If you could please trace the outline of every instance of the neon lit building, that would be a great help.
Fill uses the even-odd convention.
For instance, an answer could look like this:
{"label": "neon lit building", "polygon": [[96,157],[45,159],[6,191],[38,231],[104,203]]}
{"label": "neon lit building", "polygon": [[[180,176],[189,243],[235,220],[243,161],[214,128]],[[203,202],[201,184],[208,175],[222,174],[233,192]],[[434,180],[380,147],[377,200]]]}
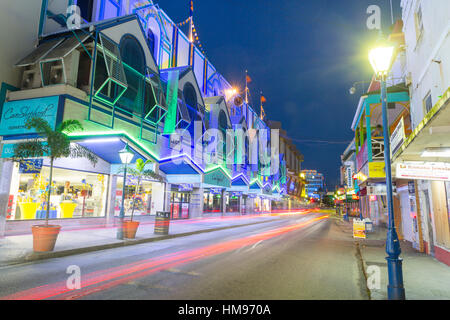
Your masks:
{"label": "neon lit building", "polygon": [[317,200],[321,200],[324,193],[325,194],[326,194],[324,176],[316,170],[302,170],[302,174],[304,174],[306,181],[306,185],[305,187],[306,191],[306,195],[310,198],[316,199]]}
{"label": "neon lit building", "polygon": [[[286,175],[284,166],[274,174],[259,162],[250,165],[248,161],[227,163],[227,141],[223,141],[211,152],[205,152],[205,141],[211,141],[211,128],[223,134],[229,129],[244,130],[244,141],[235,140],[235,157],[247,160],[253,154],[263,153],[252,130],[268,130],[269,128],[237,92],[230,94],[231,86],[204,55],[198,42],[188,40],[197,37],[192,19],[180,24],[174,23],[161,8],[149,1],[117,0],[43,0],[37,30],[33,30],[38,36],[38,45],[24,44],[30,50],[17,57],[15,76],[4,80],[0,97],[1,105],[0,135],[2,139],[1,198],[2,213],[7,213],[0,221],[0,235],[11,234],[20,229],[26,230],[33,220],[42,218],[44,190],[50,185],[52,189],[50,218],[62,225],[75,225],[94,223],[98,225],[112,225],[123,204],[128,216],[136,182],[127,176],[125,202],[121,203],[124,180],[118,153],[127,143],[134,153],[133,163],[139,158],[153,162],[148,167],[163,177],[165,181],[145,180],[138,193],[137,219],[144,219],[161,211],[170,211],[172,219],[184,219],[200,216],[205,213],[232,212],[241,214],[267,212],[271,210],[272,201],[281,201],[287,193],[286,182],[278,177]],[[84,159],[60,159],[56,161],[53,180],[48,182],[49,159],[30,159],[34,166],[30,169],[9,161],[18,142],[37,137],[36,133],[25,128],[23,120],[37,114],[54,127],[63,120],[73,119],[81,122],[85,130],[69,134],[72,144],[88,148],[100,158],[95,168]],[[74,29],[67,28],[73,17],[70,5],[80,6],[81,25]],[[264,143],[269,147],[278,141],[269,134]],[[182,30],[186,24],[190,25],[188,36]],[[23,45],[11,42],[11,47]]]}

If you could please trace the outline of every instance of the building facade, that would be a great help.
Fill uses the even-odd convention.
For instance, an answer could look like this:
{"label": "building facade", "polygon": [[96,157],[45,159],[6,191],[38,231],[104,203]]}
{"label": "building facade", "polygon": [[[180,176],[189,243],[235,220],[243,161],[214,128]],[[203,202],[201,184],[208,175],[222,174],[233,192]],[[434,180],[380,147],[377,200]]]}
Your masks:
{"label": "building facade", "polygon": [[[131,211],[133,193],[138,199],[134,214],[143,219],[160,211],[169,211],[172,219],[184,219],[217,213],[253,214],[272,211],[272,203],[287,203],[288,183],[286,170],[292,166],[299,172],[300,164],[291,160],[292,149],[280,149],[279,131],[270,129],[254,110],[213,66],[192,38],[193,34],[183,32],[186,23],[175,24],[161,8],[149,1],[102,0],[82,1],[65,0],[51,1],[43,0],[37,15],[40,19],[24,31],[21,44],[7,39],[2,50],[10,50],[15,55],[0,61],[2,70],[6,68],[14,71],[2,78],[0,131],[2,164],[0,182],[0,236],[28,231],[30,225],[43,217],[46,190],[51,187],[50,218],[65,226],[105,225],[113,224],[123,205],[127,216]],[[53,180],[49,181],[49,158],[29,159],[20,163],[10,161],[16,144],[39,135],[23,126],[26,120],[36,116],[43,118],[54,128],[65,119],[80,120],[85,130],[69,134],[72,145],[87,148],[98,156],[99,162],[94,166],[85,159],[59,159],[55,162]],[[137,191],[134,177],[123,178],[122,167],[118,153],[127,143],[135,154],[133,163],[139,158],[152,161],[147,167],[160,175],[164,181],[147,179]],[[28,6],[20,0],[17,8],[8,6],[2,15],[13,9],[28,12]],[[81,16],[79,26],[71,27],[74,12]],[[121,199],[125,182],[125,204]],[[301,154],[294,150],[296,160]]]}
{"label": "building facade", "polygon": [[[394,215],[399,238],[409,241],[416,250],[434,255],[437,259],[450,265],[450,239],[449,156],[448,141],[450,141],[449,121],[450,87],[450,2],[443,0],[432,1],[410,0],[401,0],[402,18],[394,24],[388,40],[396,46],[395,58],[388,80],[388,116],[390,137],[394,198]],[[387,221],[386,191],[384,163],[384,148],[381,115],[381,106],[379,82],[373,79],[367,93],[361,96],[351,129],[355,132],[356,162],[356,190],[360,197],[360,206],[364,217],[370,217],[376,225],[385,225]]]}
{"label": "building facade", "polygon": [[306,183],[305,188],[305,192],[309,199],[313,199],[317,201],[321,200],[323,196],[327,192],[325,184],[325,179],[322,173],[317,172],[317,170],[302,170],[302,175],[304,176]]}

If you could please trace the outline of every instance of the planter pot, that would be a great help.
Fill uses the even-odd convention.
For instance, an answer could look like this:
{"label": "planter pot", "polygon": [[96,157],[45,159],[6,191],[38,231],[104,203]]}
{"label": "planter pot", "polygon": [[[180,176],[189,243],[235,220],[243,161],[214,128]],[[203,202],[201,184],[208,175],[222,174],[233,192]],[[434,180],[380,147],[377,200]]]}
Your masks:
{"label": "planter pot", "polygon": [[135,221],[124,221],[123,224],[123,230],[124,238],[129,239],[135,239],[136,234],[139,224],[139,222]]}
{"label": "planter pot", "polygon": [[32,227],[33,241],[33,248],[35,252],[49,252],[54,250],[55,245],[61,226],[53,225],[36,225]]}
{"label": "planter pot", "polygon": [[74,211],[77,206],[77,204],[72,202],[61,202],[60,205],[62,218],[73,218]]}

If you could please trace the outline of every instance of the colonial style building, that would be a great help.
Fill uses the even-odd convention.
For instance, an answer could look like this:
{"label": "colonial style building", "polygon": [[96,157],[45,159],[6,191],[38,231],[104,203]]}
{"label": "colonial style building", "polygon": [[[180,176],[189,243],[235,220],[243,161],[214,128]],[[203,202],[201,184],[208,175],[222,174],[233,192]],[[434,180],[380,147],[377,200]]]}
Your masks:
{"label": "colonial style building", "polygon": [[[172,219],[185,219],[213,213],[231,213],[240,214],[270,212],[273,203],[288,209],[288,195],[299,195],[300,189],[297,178],[302,156],[292,144],[284,145],[277,130],[272,130],[208,60],[197,42],[192,17],[180,24],[173,22],[162,9],[150,1],[123,0],[61,0],[51,1],[43,0],[41,6],[31,9],[27,1],[19,1],[1,11],[0,15],[8,16],[8,10],[29,13],[25,26],[21,24],[17,35],[3,41],[0,63],[2,74],[0,125],[2,168],[0,182],[0,235],[12,234],[20,230],[28,230],[33,220],[41,218],[44,191],[52,188],[50,217],[62,225],[111,224],[123,205],[128,215],[136,183],[131,176],[124,181],[118,152],[127,144],[134,153],[134,162],[139,158],[152,161],[148,167],[161,175],[163,181],[149,179],[144,181],[138,193],[137,217],[143,219],[160,211],[170,211]],[[28,168],[10,161],[18,142],[37,137],[36,133],[24,127],[25,120],[34,116],[42,117],[54,128],[63,120],[72,119],[80,121],[85,130],[69,133],[72,144],[88,148],[100,158],[95,167],[83,159],[57,159],[53,179],[49,182],[49,159],[30,159]],[[124,205],[121,200],[124,182],[126,184]]]}

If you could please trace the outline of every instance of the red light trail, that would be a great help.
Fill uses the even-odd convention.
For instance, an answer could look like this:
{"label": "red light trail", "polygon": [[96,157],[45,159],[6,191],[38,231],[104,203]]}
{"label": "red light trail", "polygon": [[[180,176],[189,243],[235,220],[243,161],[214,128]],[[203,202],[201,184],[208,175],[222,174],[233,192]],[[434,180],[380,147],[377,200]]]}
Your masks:
{"label": "red light trail", "polygon": [[78,290],[68,289],[65,281],[62,281],[26,290],[0,298],[0,300],[39,300],[48,299],[69,300],[81,298],[99,291],[103,291],[138,278],[144,277],[162,270],[169,269],[179,265],[195,261],[200,259],[234,250],[282,235],[302,228],[321,220],[327,219],[329,215],[323,215],[306,221],[278,228],[242,238],[228,241],[199,248],[186,250],[135,262],[124,265],[90,273],[82,276],[81,286],[82,288]]}

